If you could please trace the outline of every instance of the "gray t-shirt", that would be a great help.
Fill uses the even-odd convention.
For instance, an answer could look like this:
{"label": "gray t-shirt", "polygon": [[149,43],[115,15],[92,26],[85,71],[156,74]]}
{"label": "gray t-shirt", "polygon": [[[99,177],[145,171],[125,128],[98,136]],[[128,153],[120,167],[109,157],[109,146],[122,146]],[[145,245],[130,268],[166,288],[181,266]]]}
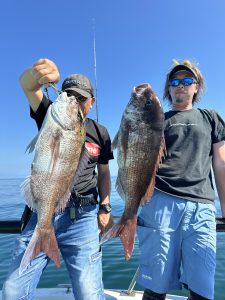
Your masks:
{"label": "gray t-shirt", "polygon": [[212,145],[225,139],[225,124],[223,120],[214,110],[198,109],[192,109],[185,111],[170,111],[165,113],[165,128],[164,130],[167,154],[165,158],[160,166],[156,176],[156,188],[166,193],[189,200],[207,203],[212,203],[215,198],[215,194],[213,186],[212,173],[211,167],[212,161]]}

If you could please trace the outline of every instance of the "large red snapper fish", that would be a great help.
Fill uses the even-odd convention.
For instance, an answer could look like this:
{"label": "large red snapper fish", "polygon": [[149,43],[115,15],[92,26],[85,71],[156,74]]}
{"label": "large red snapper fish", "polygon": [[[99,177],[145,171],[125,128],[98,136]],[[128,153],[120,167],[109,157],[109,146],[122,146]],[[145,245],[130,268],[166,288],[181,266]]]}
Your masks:
{"label": "large red snapper fish", "polygon": [[117,152],[118,174],[116,182],[116,188],[121,198],[125,200],[125,208],[120,221],[116,224],[102,237],[101,244],[113,237],[119,236],[122,242],[124,248],[126,260],[130,259],[133,251],[136,231],[137,213],[140,204],[144,204],[149,201],[153,193],[155,184],[155,175],[164,152],[164,114],[158,98],[148,83],[144,83],[134,88],[129,102],[123,114],[119,130],[112,144],[112,148],[117,148]]}
{"label": "large red snapper fish", "polygon": [[85,132],[84,127],[84,118],[75,97],[68,97],[64,91],[58,97],[54,103],[49,107],[37,139],[28,146],[31,152],[35,147],[35,155],[32,163],[31,174],[25,181],[22,186],[22,191],[29,207],[33,210],[37,211],[38,219],[36,227],[32,237],[22,259],[19,272],[23,272],[32,260],[41,252],[45,252],[48,257],[54,261],[56,266],[60,267],[60,260],[58,246],[53,225],[53,216],[55,212],[63,211],[67,204],[73,187],[76,172],[84,147]]}

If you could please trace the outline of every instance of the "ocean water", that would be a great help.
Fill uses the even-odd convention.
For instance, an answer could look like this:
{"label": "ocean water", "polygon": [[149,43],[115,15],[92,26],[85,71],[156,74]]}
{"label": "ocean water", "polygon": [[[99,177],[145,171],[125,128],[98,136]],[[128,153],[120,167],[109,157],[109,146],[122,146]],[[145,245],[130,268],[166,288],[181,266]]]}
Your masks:
{"label": "ocean water", "polygon": [[[138,260],[139,254],[138,243],[136,242],[132,258],[127,263],[124,259],[123,249],[119,239],[116,238],[103,245],[103,279],[105,288],[111,288],[128,289],[130,283],[138,267]],[[23,181],[23,179],[0,179],[0,220],[11,220],[20,218],[24,207],[24,202],[20,193],[20,185]],[[225,300],[225,233],[217,233],[217,264],[215,280],[215,300]],[[1,289],[9,267],[15,236],[15,234],[0,234],[0,289]],[[56,269],[55,265],[51,262],[46,269],[42,277],[38,287],[55,287],[59,284],[70,283],[69,279],[63,260],[61,260],[61,265],[60,269]],[[112,179],[112,189],[111,200],[113,208],[113,216],[121,216],[124,208],[124,204],[117,193],[114,188],[115,184],[115,176]],[[186,290],[182,291],[173,291],[174,294],[181,295],[187,295]],[[217,214],[220,215],[219,203],[216,200]],[[143,288],[136,283],[135,289],[143,290]]]}

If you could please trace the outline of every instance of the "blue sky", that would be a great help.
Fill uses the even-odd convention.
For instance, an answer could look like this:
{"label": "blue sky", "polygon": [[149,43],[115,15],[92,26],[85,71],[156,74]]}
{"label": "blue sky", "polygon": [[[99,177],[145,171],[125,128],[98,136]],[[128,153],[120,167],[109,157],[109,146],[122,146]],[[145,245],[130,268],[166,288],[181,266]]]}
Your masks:
{"label": "blue sky", "polygon": [[[149,82],[160,98],[162,98],[165,75],[171,65],[173,59],[190,59],[198,62],[201,70],[206,79],[207,91],[198,106],[217,110],[225,120],[225,0],[191,0],[187,1],[173,0],[88,0],[76,1],[68,0],[40,1],[22,0],[8,0],[1,3],[0,18],[1,64],[1,81],[0,158],[0,178],[21,177],[30,174],[30,164],[34,155],[25,154],[26,146],[36,134],[37,130],[34,123],[29,117],[29,109],[24,95],[19,85],[18,79],[23,70],[30,66],[40,58],[46,57],[56,61],[61,74],[60,86],[66,75],[73,73],[82,73],[86,75],[94,82],[93,27],[93,17],[95,21],[97,71],[97,86],[99,122],[108,127],[112,140],[118,129],[123,111],[128,101],[133,87],[143,82]],[[117,164],[115,159],[110,165],[112,175],[116,175],[117,169]],[[95,106],[89,116],[96,118],[96,111]],[[162,105],[166,111],[170,108],[166,103]],[[54,93],[49,94],[54,100]]]}

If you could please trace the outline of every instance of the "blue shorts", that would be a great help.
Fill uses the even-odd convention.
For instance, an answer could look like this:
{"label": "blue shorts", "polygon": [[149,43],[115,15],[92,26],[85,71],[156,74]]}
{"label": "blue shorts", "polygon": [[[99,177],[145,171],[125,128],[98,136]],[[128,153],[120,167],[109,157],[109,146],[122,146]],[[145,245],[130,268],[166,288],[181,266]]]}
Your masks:
{"label": "blue shorts", "polygon": [[159,191],[155,190],[154,194],[149,203],[144,206],[139,214],[137,230],[139,245],[141,251],[139,272],[137,282],[146,288],[150,289],[157,293],[166,293],[171,290],[182,288],[182,284],[185,284],[189,289],[202,296],[209,299],[213,299],[214,295],[214,280],[216,261],[216,235],[215,206],[212,204],[206,204],[198,202],[194,202],[175,197]]}

